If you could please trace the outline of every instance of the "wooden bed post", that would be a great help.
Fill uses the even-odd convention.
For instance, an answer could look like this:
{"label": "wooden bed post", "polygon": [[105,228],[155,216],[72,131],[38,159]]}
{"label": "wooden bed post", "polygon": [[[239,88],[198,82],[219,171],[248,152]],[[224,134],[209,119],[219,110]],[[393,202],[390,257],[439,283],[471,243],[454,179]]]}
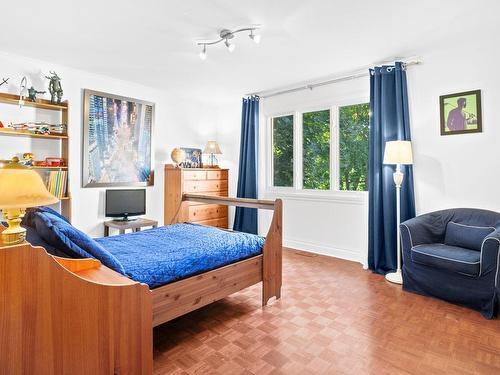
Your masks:
{"label": "wooden bed post", "polygon": [[275,296],[277,300],[281,297],[282,274],[282,199],[276,199],[274,203],[274,214],[265,242],[263,252],[263,278],[262,301],[262,305],[265,306],[271,297]]}

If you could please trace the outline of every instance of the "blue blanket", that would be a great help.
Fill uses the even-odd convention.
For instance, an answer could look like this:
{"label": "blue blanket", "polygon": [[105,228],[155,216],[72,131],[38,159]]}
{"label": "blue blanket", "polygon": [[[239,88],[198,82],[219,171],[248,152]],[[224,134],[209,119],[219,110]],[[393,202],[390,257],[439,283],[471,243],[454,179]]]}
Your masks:
{"label": "blue blanket", "polygon": [[148,284],[150,288],[156,287],[233,263],[262,253],[264,238],[259,236],[245,233],[224,231],[216,228],[193,224],[176,224],[145,231],[95,239],[98,243],[118,260],[126,271],[126,275],[136,281]]}

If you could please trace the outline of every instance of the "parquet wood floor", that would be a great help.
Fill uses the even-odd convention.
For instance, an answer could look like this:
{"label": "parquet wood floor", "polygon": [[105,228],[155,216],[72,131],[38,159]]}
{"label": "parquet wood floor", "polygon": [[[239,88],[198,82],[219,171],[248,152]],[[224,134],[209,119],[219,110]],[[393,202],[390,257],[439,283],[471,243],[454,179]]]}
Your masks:
{"label": "parquet wood floor", "polygon": [[477,312],[437,300],[404,292],[400,288],[385,281],[383,277],[364,270],[359,264],[342,260],[288,250],[284,252],[284,275],[282,299],[264,308],[260,307],[260,287],[256,286],[233,295],[223,300],[156,328],[154,332],[154,374],[226,374],[230,375],[305,374],[500,374],[500,320],[487,321]]}

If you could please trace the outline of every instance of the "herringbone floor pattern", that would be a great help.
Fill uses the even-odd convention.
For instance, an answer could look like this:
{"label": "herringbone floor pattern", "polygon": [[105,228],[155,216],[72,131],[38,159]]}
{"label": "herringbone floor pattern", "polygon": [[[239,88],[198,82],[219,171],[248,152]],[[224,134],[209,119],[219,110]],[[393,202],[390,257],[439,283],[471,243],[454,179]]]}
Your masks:
{"label": "herringbone floor pattern", "polygon": [[440,301],[404,292],[397,286],[389,284],[380,276],[364,270],[356,263],[319,256],[310,256],[299,252],[285,251],[282,299],[262,309],[260,305],[260,286],[252,287],[223,300],[156,328],[154,332],[154,375],[167,374],[260,374],[500,374],[500,320],[487,321],[476,312]]}

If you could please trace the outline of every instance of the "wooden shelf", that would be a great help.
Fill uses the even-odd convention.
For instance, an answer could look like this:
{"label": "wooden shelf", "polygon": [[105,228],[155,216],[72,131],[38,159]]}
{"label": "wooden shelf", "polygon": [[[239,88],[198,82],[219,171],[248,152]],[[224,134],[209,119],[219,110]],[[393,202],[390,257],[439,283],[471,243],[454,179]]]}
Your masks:
{"label": "wooden shelf", "polygon": [[29,168],[39,170],[66,170],[69,168],[66,166],[61,167],[49,166],[32,166]]}
{"label": "wooden shelf", "polygon": [[[51,100],[39,99],[38,98],[35,102],[31,102],[26,96],[23,106],[34,107],[34,108],[52,110],[60,111],[68,109],[68,102],[66,101],[59,104],[54,104],[49,101]],[[4,93],[0,93],[0,102],[3,103],[11,104],[15,105],[19,105],[19,101],[20,97],[19,95]]]}
{"label": "wooden shelf", "polygon": [[26,130],[18,130],[7,128],[0,128],[0,134],[12,136],[20,136],[36,138],[51,139],[68,139],[68,135],[43,134],[37,134],[30,132]]}

